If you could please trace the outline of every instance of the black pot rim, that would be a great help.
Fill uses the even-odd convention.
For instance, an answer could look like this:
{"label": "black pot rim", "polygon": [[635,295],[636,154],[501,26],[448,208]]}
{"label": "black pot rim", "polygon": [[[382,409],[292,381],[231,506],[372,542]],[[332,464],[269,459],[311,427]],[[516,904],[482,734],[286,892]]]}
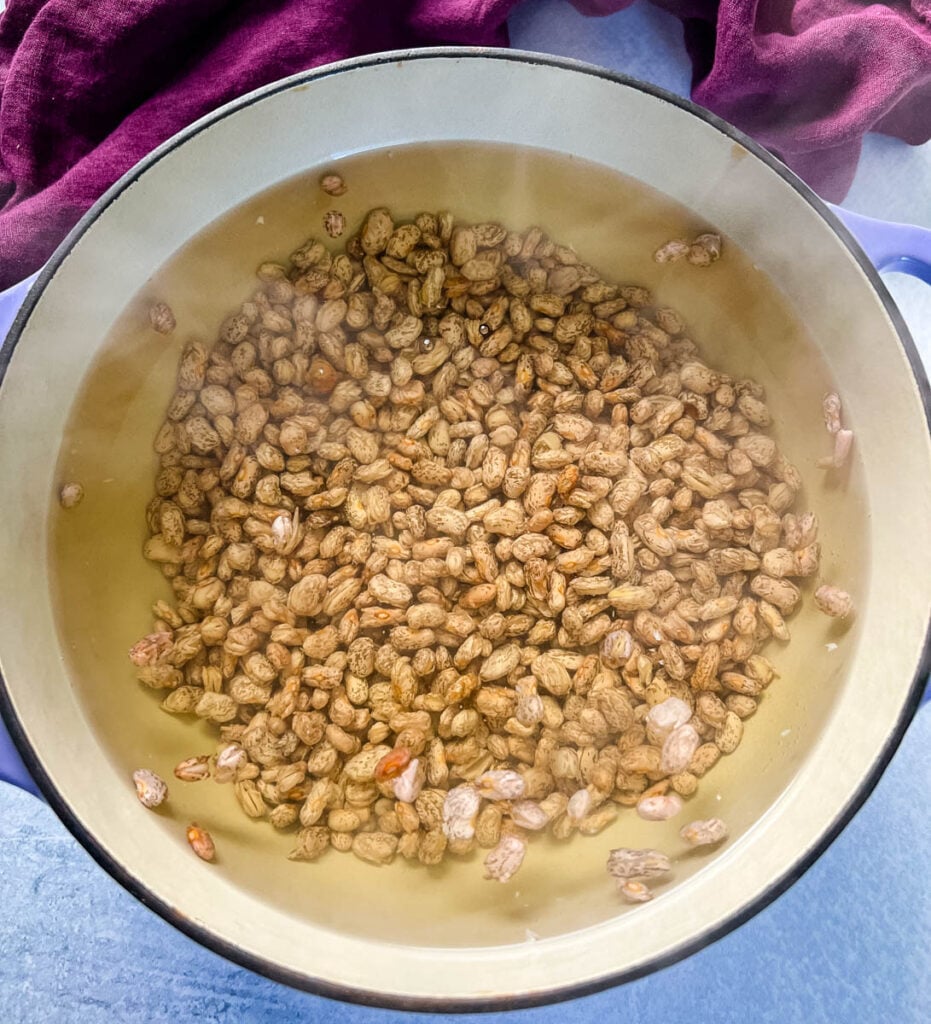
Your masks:
{"label": "black pot rim", "polygon": [[[760,895],[724,921],[698,933],[669,952],[643,964],[595,979],[536,992],[477,998],[443,998],[399,995],[349,987],[293,971],[233,944],[187,918],[182,911],[152,894],[141,880],[109,854],[72,811],[44,771],[39,754],[32,748],[15,714],[4,680],[0,674],[0,714],[25,764],[51,808],[96,862],[131,894],[181,932],[222,957],[270,979],[316,995],[362,1005],[392,1009],[454,1013],[503,1011],[540,1006],[592,994],[652,973],[688,957],[748,921],[793,885],[835,840],[867,799],[890,761],[918,707],[931,664],[931,618],[906,703],[883,748],[866,773],[853,798],[812,848]],[[920,357],[903,318],[875,268],[844,224],[815,192],[767,150],[717,115],[664,89],[582,61],[526,51],[478,47],[443,47],[385,52],[329,64],[292,75],[235,99],[185,128],[151,152],[126,173],[84,214],[42,269],[20,309],[0,351],[0,383],[1,387],[13,352],[41,294],[74,247],[108,206],[164,157],[207,128],[249,106],[290,88],[354,69],[390,63],[430,59],[492,59],[569,70],[631,88],[692,114],[753,154],[788,184],[838,236],[865,274],[889,316],[907,358],[924,406],[926,423],[931,433],[931,389]]]}

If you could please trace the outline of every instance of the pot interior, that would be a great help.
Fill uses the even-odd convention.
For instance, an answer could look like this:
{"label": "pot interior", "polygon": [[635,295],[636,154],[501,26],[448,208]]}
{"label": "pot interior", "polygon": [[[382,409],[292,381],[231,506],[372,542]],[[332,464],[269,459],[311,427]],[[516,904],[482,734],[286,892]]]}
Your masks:
{"label": "pot interior", "polygon": [[[803,472],[807,486],[799,506],[815,508],[823,522],[826,573],[860,595],[868,592],[868,564],[863,543],[867,510],[855,462],[849,476],[831,483],[814,464],[828,447],[819,401],[832,382],[814,344],[774,286],[728,240],[725,258],[708,269],[653,262],[651,254],[668,237],[691,237],[709,227],[688,211],[626,177],[577,159],[513,146],[448,145],[399,147],[353,157],[334,164],[350,187],[346,195],[333,199],[318,187],[320,167],[257,196],[197,235],[128,304],[83,383],[64,440],[58,477],[83,482],[87,497],[75,511],[55,512],[52,523],[54,585],[60,633],[80,699],[117,774],[126,778],[137,765],[151,767],[168,779],[178,760],[214,749],[214,726],[158,710],[163,693],[137,685],[125,651],[149,628],[150,604],[172,593],[159,571],[141,558],[145,510],[157,468],[150,444],[165,413],[181,345],[189,336],[212,340],[221,322],[254,288],[254,268],[264,260],[281,259],[319,231],[325,210],[339,207],[354,230],[368,208],[384,204],[403,217],[445,207],[464,220],[498,219],[517,230],[537,223],[556,241],[572,245],[611,280],[648,286],[659,302],[683,312],[710,365],[765,383],[781,447]],[[683,885],[715,855],[712,851],[688,853],[677,832],[683,821],[643,822],[629,808],[600,836],[534,840],[519,877],[505,888],[482,880],[481,852],[429,869],[400,860],[381,870],[332,852],[314,864],[287,861],[294,837],[244,817],[230,786],[175,784],[158,824],[172,841],[184,845],[183,825],[194,819],[212,830],[220,851],[218,866],[228,881],[296,915],[367,938],[447,946],[483,946],[524,941],[527,931],[549,937],[633,912],[616,899],[603,865],[612,846],[655,846],[681,855],[672,885]],[[722,816],[733,830],[732,846],[771,807],[820,731],[858,643],[858,625],[838,626],[818,613],[810,600],[792,623],[793,641],[768,652],[781,674],[747,724],[745,742],[706,776],[685,812],[688,818]],[[148,329],[147,307],[165,299],[175,311],[179,327],[168,339]],[[88,567],[93,566],[101,584],[89,584]],[[191,861],[191,877],[205,868]]]}

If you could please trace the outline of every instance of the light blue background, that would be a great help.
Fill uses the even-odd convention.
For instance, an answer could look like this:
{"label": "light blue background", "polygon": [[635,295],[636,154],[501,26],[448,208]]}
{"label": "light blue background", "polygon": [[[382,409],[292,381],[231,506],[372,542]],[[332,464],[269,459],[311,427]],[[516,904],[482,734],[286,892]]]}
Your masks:
{"label": "light blue background", "polygon": [[[931,708],[925,707],[914,720],[900,749],[870,800],[824,857],[781,899],[740,929],[687,960],[650,977],[598,995],[542,1009],[493,1015],[509,1024],[608,1020],[636,1024],[775,1022],[867,1024],[890,1021],[912,1024],[929,1020],[931,927]],[[172,1021],[271,1024],[325,1020],[340,1024],[387,1024],[414,1016],[339,1004],[296,992],[236,967],[203,949],[154,916],[102,872],[41,802],[0,783],[0,1023],[155,1024]],[[512,18],[512,45],[593,61],[687,95],[690,69],[681,46],[679,22],[643,4],[606,19],[584,19],[560,0],[529,0]],[[847,206],[861,213],[931,226],[931,145],[913,149],[893,140],[870,137]],[[912,329],[927,364],[931,351],[931,288],[893,274],[887,280]]]}

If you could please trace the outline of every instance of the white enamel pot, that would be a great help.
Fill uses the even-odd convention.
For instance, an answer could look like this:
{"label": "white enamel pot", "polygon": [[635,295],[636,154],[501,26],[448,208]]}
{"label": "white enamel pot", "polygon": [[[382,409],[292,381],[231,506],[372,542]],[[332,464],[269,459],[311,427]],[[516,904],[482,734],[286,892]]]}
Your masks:
{"label": "white enamel pot", "polygon": [[[436,50],[375,56],[310,71],[245,97],[197,123],[155,151],[108,192],[80,222],[35,282],[2,350],[0,396],[0,486],[4,507],[0,549],[0,703],[9,732],[38,789],[97,861],[141,900],[196,940],[248,967],[314,992],[381,1005],[452,1010],[514,1007],[563,998],[636,977],[688,954],[744,921],[788,887],[836,836],[872,789],[916,707],[925,675],[931,586],[931,471],[926,382],[907,332],[873,266],[836,216],[784,167],[725,123],[666,93],[591,67],[515,51]],[[814,611],[811,599],[791,622],[792,642],[770,652],[779,672],[739,746],[704,778],[686,814],[726,818],[732,838],[711,854],[686,853],[677,833],[682,821],[647,824],[628,811],[598,837],[534,842],[520,875],[507,888],[483,881],[478,858],[429,870],[400,861],[380,870],[335,852],[310,865],[286,860],[292,839],[242,815],[227,787],[175,784],[162,811],[149,813],[136,802],[128,776],[142,764],[168,776],[180,758],[214,747],[209,728],[158,711],[158,696],[135,685],[125,650],[149,628],[149,605],[168,585],[140,555],[155,463],[150,444],[166,407],[181,344],[191,333],[210,339],[220,319],[248,293],[255,264],[292,251],[336,204],[354,225],[367,207],[383,204],[405,214],[448,208],[462,218],[499,219],[518,229],[536,222],[613,278],[643,284],[681,312],[710,363],[765,384],[779,443],[806,481],[800,504],[819,513],[824,551],[821,577],[852,592],[857,613],[840,625]],[[619,902],[603,866],[608,848],[656,846],[675,856],[674,874],[652,903],[630,908]],[[708,270],[654,263],[649,255],[666,237],[711,227],[725,235],[725,257]],[[835,387],[857,441],[849,468],[827,475],[816,463],[830,448],[821,417],[821,396]],[[191,819],[210,827],[220,853],[214,866],[194,859],[183,835]],[[180,327],[167,341],[145,327],[145,305],[156,297],[170,300]],[[320,172],[343,170],[350,192],[335,201],[315,188]],[[62,481],[80,480],[87,497],[66,515],[57,504]]]}

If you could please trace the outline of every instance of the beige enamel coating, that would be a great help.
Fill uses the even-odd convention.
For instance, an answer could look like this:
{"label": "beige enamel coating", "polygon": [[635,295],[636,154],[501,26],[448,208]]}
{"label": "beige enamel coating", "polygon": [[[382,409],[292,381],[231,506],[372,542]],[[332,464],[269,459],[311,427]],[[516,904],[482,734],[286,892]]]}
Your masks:
{"label": "beige enamel coating", "polygon": [[[665,958],[745,907],[796,864],[843,812],[896,725],[919,661],[931,595],[931,557],[924,542],[931,505],[931,458],[919,394],[889,320],[862,271],[831,230],[780,177],[721,133],[678,108],[626,86],[567,69],[484,57],[434,57],[352,69],[277,93],[209,127],[165,156],[108,207],[63,263],[27,323],[0,391],[0,484],[4,498],[4,530],[0,539],[0,665],[19,719],[60,795],[101,846],[156,897],[226,942],[308,980],[360,990],[367,999],[457,1000],[542,996]],[[646,182],[694,214],[666,205],[664,224],[607,199],[624,184],[560,161],[527,160],[519,180],[506,176],[515,157],[460,154],[454,173],[436,151],[410,150],[352,164],[351,192],[337,204],[352,219],[377,201],[408,210],[446,206],[468,216],[541,223],[614,277],[631,265],[662,300],[683,310],[711,361],[762,380],[779,423],[779,441],[807,479],[806,501],[823,520],[824,576],[852,591],[859,611],[847,629],[808,609],[792,622],[793,644],[773,655],[782,674],[749,724],[745,744],[706,777],[687,814],[726,817],[734,836],[717,854],[685,854],[654,904],[620,907],[602,865],[612,845],[651,845],[684,854],[675,823],[643,823],[627,812],[608,833],[562,845],[534,842],[520,876],[507,888],[483,882],[478,858],[429,870],[401,863],[379,870],[334,853],[312,866],[283,859],[291,840],[243,817],[228,787],[174,783],[163,811],[148,813],[136,803],[128,775],[141,764],[166,774],[181,757],[213,749],[208,729],[162,714],[134,683],[124,652],[148,624],[147,604],[164,583],[142,560],[143,514],[154,470],[148,447],[167,400],[180,343],[189,331],[208,337],[260,258],[290,250],[334,201],[291,187],[244,207],[193,249],[212,260],[171,259],[200,230],[257,194],[300,173],[332,166],[331,156],[441,139],[512,143],[576,155]],[[673,273],[644,259],[668,229],[706,223],[720,228],[748,254],[705,272]],[[829,482],[814,463],[828,449],[818,402],[831,382],[839,389],[857,440],[850,472]],[[137,329],[157,270],[182,325],[170,341]],[[195,861],[182,831],[193,818],[212,830],[220,856],[213,867]],[[80,508],[62,516],[54,496],[63,479],[81,479],[88,494]]]}

